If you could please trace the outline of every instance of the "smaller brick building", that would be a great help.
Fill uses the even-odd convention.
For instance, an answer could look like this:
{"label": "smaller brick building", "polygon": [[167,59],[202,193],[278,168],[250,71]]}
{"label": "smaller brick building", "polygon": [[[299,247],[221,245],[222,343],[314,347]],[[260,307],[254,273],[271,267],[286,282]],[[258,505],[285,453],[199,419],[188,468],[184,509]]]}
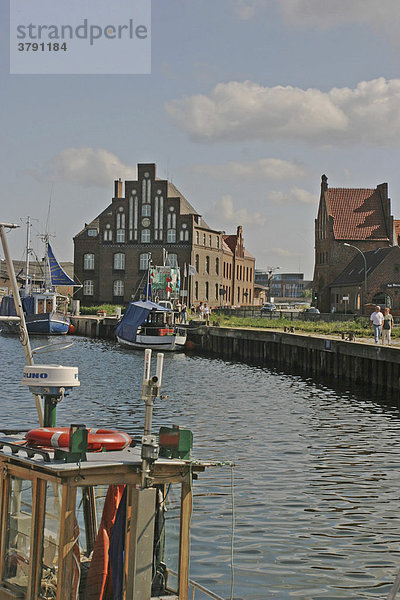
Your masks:
{"label": "smaller brick building", "polygon": [[[364,265],[361,253],[368,254],[370,262],[374,250],[397,246],[396,223],[391,213],[391,202],[388,196],[388,186],[386,182],[373,189],[365,188],[358,189],[350,188],[329,188],[327,177],[323,175],[321,181],[321,192],[318,213],[315,223],[315,262],[313,284],[313,304],[319,308],[321,312],[328,312],[339,309],[337,298],[342,293],[338,288],[338,283],[345,280],[340,278],[344,268],[357,256]],[[367,298],[362,295],[353,303],[353,309],[362,312],[367,309],[366,305],[373,301],[373,297],[381,291],[383,283],[374,288],[373,278],[367,288]],[[388,284],[393,278],[393,273],[388,273]],[[358,279],[354,278],[354,285],[358,285]],[[375,258],[383,257],[383,254],[377,254]],[[368,271],[367,278],[371,275],[372,271]],[[350,248],[346,243],[356,247]]]}
{"label": "smaller brick building", "polygon": [[390,307],[394,314],[400,314],[400,246],[378,248],[378,249],[364,253],[365,260],[359,252],[331,285],[332,306],[336,312],[360,312],[365,292],[365,282],[367,286],[367,298],[365,311],[372,310],[373,306],[377,304]]}

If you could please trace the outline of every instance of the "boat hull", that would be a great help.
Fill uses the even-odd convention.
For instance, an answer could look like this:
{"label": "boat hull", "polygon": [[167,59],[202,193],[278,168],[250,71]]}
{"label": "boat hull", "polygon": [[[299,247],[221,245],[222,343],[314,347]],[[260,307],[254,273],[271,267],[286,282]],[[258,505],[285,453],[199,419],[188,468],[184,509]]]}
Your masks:
{"label": "boat hull", "polygon": [[144,335],[138,334],[136,337],[135,341],[129,341],[117,336],[117,340],[120,345],[127,348],[144,350],[148,348],[151,349],[165,351],[176,351],[183,350],[186,342],[186,335],[180,335],[176,334],[165,336]]}
{"label": "boat hull", "polygon": [[[63,335],[67,334],[69,328],[70,322],[69,318],[61,313],[43,313],[41,314],[26,315],[25,318],[28,333],[34,335]],[[0,327],[3,333],[18,334],[19,330],[18,323],[9,321],[2,321]]]}

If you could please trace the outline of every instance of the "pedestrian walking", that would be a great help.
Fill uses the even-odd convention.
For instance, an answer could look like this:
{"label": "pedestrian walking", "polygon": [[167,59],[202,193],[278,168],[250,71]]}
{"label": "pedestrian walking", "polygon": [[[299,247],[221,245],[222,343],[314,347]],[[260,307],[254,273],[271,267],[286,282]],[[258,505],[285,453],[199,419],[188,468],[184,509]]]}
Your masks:
{"label": "pedestrian walking", "polygon": [[391,316],[389,307],[386,307],[384,313],[384,319],[382,329],[382,346],[386,340],[388,346],[391,344],[391,334],[394,320],[392,314]]}
{"label": "pedestrian walking", "polygon": [[373,327],[374,329],[375,344],[378,344],[382,333],[382,326],[384,321],[384,317],[381,311],[381,307],[378,305],[376,305],[375,310],[370,317],[370,327]]}
{"label": "pedestrian walking", "polygon": [[210,317],[211,311],[210,307],[206,304],[204,304],[204,317],[206,322],[206,326],[209,326],[210,322]]}

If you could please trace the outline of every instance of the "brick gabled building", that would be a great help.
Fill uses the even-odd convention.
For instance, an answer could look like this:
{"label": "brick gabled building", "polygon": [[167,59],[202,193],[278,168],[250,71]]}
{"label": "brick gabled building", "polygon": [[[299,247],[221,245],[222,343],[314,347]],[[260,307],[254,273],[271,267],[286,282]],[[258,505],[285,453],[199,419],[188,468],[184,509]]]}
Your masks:
{"label": "brick gabled building", "polygon": [[400,246],[385,247],[363,253],[366,261],[359,252],[350,262],[331,285],[331,302],[336,311],[342,313],[347,311],[355,313],[360,312],[365,293],[365,284],[367,288],[367,300],[364,307],[367,313],[372,312],[374,306],[378,304],[382,307],[389,306],[396,315],[400,314]]}
{"label": "brick gabled building", "polygon": [[323,312],[328,312],[335,306],[336,298],[333,294],[331,287],[345,267],[357,253],[356,249],[344,246],[345,243],[352,244],[362,252],[367,252],[381,248],[397,245],[397,236],[395,232],[395,222],[391,213],[391,202],[388,196],[388,183],[379,184],[375,189],[329,188],[327,177],[323,175],[321,181],[321,193],[317,217],[315,221],[315,262],[313,282],[313,303]]}
{"label": "brick gabled building", "polygon": [[177,188],[170,182],[156,177],[156,164],[138,164],[138,178],[134,181],[116,181],[113,200],[94,220],[87,224],[74,238],[74,261],[75,275],[83,283],[83,288],[76,296],[86,304],[127,303],[133,298],[138,299],[147,269],[150,254],[153,265],[163,265],[166,252],[168,265],[181,267],[181,287],[187,294],[184,298],[190,303],[207,302],[210,306],[240,304],[252,304],[254,283],[254,258],[247,253],[243,245],[242,229],[239,225],[236,235],[226,237],[222,231],[211,228]]}

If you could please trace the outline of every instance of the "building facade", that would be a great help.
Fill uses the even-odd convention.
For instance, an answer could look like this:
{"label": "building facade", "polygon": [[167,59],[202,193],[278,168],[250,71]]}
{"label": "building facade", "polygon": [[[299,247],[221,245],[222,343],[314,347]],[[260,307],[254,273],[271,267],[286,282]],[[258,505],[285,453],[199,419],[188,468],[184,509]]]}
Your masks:
{"label": "building facade", "polygon": [[171,182],[156,178],[156,164],[138,164],[138,180],[123,182],[119,180],[115,182],[114,196],[110,205],[74,237],[74,257],[75,275],[84,286],[77,296],[85,304],[115,303],[120,304],[139,298],[144,286],[150,258],[153,265],[179,266],[181,271],[181,298],[191,304],[203,301],[212,306],[240,304],[253,304],[255,259],[244,249],[242,229],[239,225],[235,235],[227,236],[221,230],[211,229],[186,199]]}
{"label": "building facade", "polygon": [[[396,223],[391,213],[391,202],[388,196],[388,187],[387,183],[380,184],[374,189],[329,188],[327,177],[323,175],[321,181],[321,193],[317,217],[315,221],[315,261],[313,283],[313,304],[318,307],[321,312],[329,312],[335,308],[337,292],[332,289],[332,285],[339,277],[346,265],[358,254],[366,253],[381,248],[397,245]],[[368,296],[362,299],[362,304],[368,304],[375,290],[367,288]],[[365,307],[360,307],[361,313]]]}

